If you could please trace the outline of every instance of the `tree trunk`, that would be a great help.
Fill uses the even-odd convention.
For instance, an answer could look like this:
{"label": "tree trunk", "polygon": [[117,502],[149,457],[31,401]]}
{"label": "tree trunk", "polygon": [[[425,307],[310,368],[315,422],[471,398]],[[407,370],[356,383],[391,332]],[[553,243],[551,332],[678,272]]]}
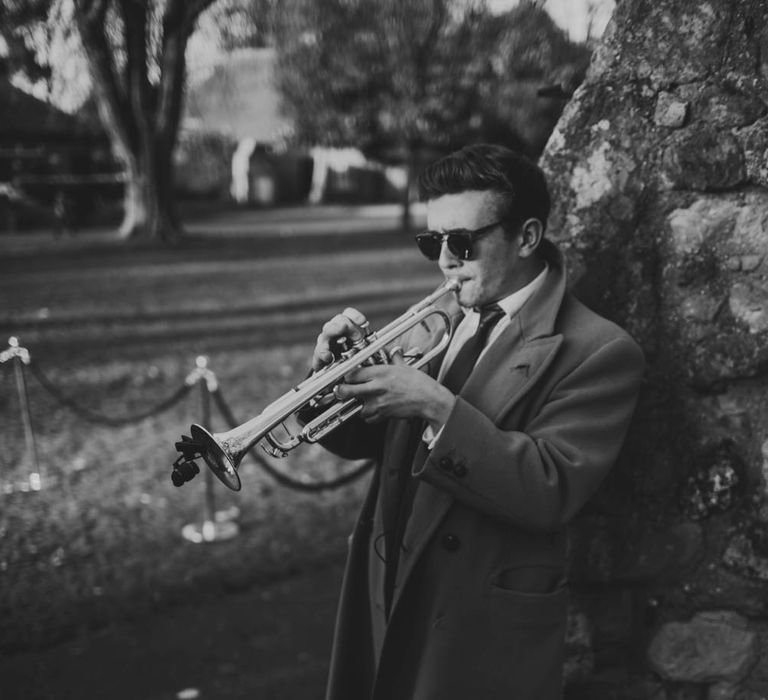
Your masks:
{"label": "tree trunk", "polygon": [[402,230],[408,232],[412,230],[411,205],[411,192],[413,177],[413,168],[411,162],[405,165],[406,175],[406,181],[402,198],[401,225]]}
{"label": "tree trunk", "polygon": [[[160,22],[162,33],[160,38],[161,48],[157,56],[160,73],[157,83],[150,82],[148,73],[151,39],[149,3],[123,2],[117,6],[121,14],[122,41],[114,41],[115,26],[110,25],[110,2],[75,0],[74,17],[88,62],[101,119],[111,139],[114,151],[125,167],[124,219],[120,228],[122,237],[144,236],[175,243],[183,233],[173,201],[172,156],[180,120],[185,72],[185,48],[197,18],[214,0],[166,0]],[[121,54],[123,61],[116,60]]]}
{"label": "tree trunk", "polygon": [[418,161],[417,154],[413,147],[408,146],[406,150],[407,155],[405,164],[406,180],[402,201],[401,224],[403,231],[408,232],[412,231],[413,225],[411,209],[411,202],[418,169]]}
{"label": "tree trunk", "polygon": [[[554,203],[549,235],[566,251],[573,288],[588,303],[629,330],[646,351],[646,382],[622,457],[586,513],[573,524],[570,570],[575,606],[591,620],[571,627],[583,633],[573,643],[583,666],[576,676],[586,688],[585,697],[762,697],[768,690],[764,669],[768,618],[768,332],[768,104],[768,4],[763,0],[621,0],[585,79],[568,105],[544,153],[542,164],[548,174]],[[621,659],[636,659],[632,668]]]}
{"label": "tree trunk", "polygon": [[124,197],[124,217],[120,229],[120,236],[125,238],[148,237],[176,244],[183,232],[177,216],[173,194],[171,154],[169,149],[159,147],[155,149],[144,149],[143,153],[129,155],[126,164],[126,179]]}

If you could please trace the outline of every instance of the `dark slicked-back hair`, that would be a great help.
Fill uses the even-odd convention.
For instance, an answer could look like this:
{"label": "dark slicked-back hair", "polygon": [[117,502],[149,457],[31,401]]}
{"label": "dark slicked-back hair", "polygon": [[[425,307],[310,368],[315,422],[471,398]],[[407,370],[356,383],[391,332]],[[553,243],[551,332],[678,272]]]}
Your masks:
{"label": "dark slicked-back hair", "polygon": [[422,201],[434,199],[447,194],[457,194],[469,190],[490,191],[499,194],[498,216],[510,224],[518,224],[530,218],[537,218],[546,227],[550,209],[550,198],[545,176],[536,164],[524,156],[506,147],[489,144],[478,144],[465,147],[433,162],[419,176],[419,188]]}

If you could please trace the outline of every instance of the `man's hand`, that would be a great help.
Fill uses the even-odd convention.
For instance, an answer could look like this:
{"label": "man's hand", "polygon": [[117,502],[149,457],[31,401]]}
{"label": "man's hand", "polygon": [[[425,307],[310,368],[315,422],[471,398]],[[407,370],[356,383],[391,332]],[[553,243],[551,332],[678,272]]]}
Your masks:
{"label": "man's hand", "polygon": [[347,339],[351,342],[355,342],[362,338],[364,334],[362,329],[367,323],[366,317],[360,312],[353,308],[348,308],[343,312],[335,316],[323,326],[322,331],[318,336],[312,359],[312,370],[316,371],[329,364],[340,354],[339,340]]}
{"label": "man's hand", "polygon": [[438,430],[446,423],[455,402],[455,396],[446,388],[423,372],[408,365],[402,357],[402,351],[392,352],[392,364],[368,366],[356,370],[346,377],[344,383],[336,387],[334,394],[340,399],[356,398],[364,404],[360,416],[367,422],[373,422],[391,418],[402,418],[421,417],[428,421],[434,430]]}

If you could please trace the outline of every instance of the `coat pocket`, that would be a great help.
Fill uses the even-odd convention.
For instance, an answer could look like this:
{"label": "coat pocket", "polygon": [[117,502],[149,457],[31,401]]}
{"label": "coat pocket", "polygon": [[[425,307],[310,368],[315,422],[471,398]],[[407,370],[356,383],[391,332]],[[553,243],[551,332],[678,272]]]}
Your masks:
{"label": "coat pocket", "polygon": [[507,567],[495,572],[491,579],[491,586],[513,592],[541,594],[553,592],[565,585],[565,576],[563,567],[559,565],[547,564],[533,565],[528,564],[520,566]]}
{"label": "coat pocket", "polygon": [[495,616],[501,617],[511,624],[518,626],[530,626],[562,624],[566,618],[568,605],[569,592],[566,586],[562,585],[552,591],[544,593],[525,592],[506,588],[492,584],[489,589],[489,611]]}

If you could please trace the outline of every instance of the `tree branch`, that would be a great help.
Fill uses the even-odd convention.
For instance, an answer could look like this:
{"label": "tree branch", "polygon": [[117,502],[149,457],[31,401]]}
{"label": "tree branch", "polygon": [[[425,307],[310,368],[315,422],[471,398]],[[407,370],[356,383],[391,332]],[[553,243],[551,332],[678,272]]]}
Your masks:
{"label": "tree branch", "polygon": [[168,0],[162,20],[163,29],[161,54],[159,58],[161,74],[158,90],[157,123],[158,132],[168,136],[174,136],[177,130],[181,114],[186,63],[185,54],[188,39],[200,14],[215,2],[215,0]]}
{"label": "tree branch", "polygon": [[126,95],[134,113],[136,121],[146,123],[151,121],[151,111],[149,99],[149,93],[150,89],[147,72],[147,40],[148,4],[146,0],[120,0],[119,5],[121,9],[125,31],[126,56],[125,77]]}
{"label": "tree branch", "polygon": [[103,27],[104,25],[109,3],[109,0],[75,0],[75,14],[81,16],[83,20],[92,26],[96,26]]}
{"label": "tree branch", "polygon": [[197,18],[209,7],[217,0],[190,0],[189,2],[185,3],[187,19],[193,26]]}
{"label": "tree branch", "polygon": [[117,145],[123,152],[122,156],[127,158],[135,139],[136,130],[127,101],[121,92],[119,80],[113,64],[111,48],[106,37],[104,23],[106,12],[101,13],[102,22],[96,21],[96,15],[92,12],[95,4],[104,5],[106,3],[91,3],[87,9],[84,2],[75,2],[73,15],[88,63],[102,116],[114,136]]}
{"label": "tree branch", "polygon": [[185,33],[189,36],[192,32],[196,21],[200,14],[213,4],[217,0],[167,0],[162,22],[165,31],[169,25],[180,26]]}

